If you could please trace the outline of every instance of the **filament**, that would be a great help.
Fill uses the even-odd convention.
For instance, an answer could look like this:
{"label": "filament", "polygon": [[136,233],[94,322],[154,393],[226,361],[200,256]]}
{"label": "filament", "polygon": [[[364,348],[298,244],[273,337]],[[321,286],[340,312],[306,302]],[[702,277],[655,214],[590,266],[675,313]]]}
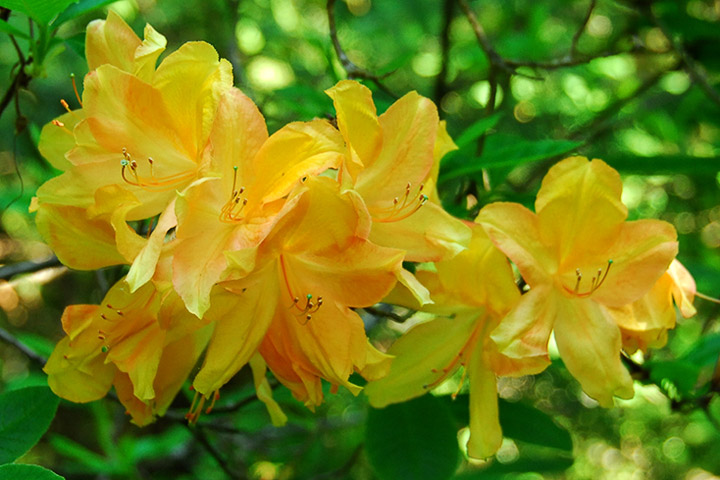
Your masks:
{"label": "filament", "polygon": [[383,208],[373,209],[373,220],[382,223],[396,222],[407,218],[420,209],[428,201],[428,196],[423,193],[424,184],[420,184],[417,191],[413,191],[412,185],[409,181],[406,186],[404,194],[400,197],[394,197],[392,201],[392,205]]}
{"label": "filament", "polygon": [[184,182],[193,178],[195,174],[193,171],[186,171],[162,177],[156,177],[154,171],[154,160],[149,156],[147,160],[149,166],[150,176],[148,177],[143,176],[138,172],[139,166],[137,162],[132,157],[125,147],[122,151],[123,158],[120,162],[121,166],[121,176],[126,183],[148,190],[159,191],[164,191],[172,189],[178,184]]}
{"label": "filament", "polygon": [[305,299],[304,306],[300,297],[293,294],[288,277],[283,255],[280,255],[280,264],[285,286],[289,295],[292,300],[292,303],[289,308],[296,310],[296,316],[302,319],[300,323],[304,325],[312,319],[312,315],[322,307],[323,303],[323,296],[318,296],[315,300],[313,294],[308,294],[303,298]]}
{"label": "filament", "polygon": [[80,95],[79,95],[75,79],[75,77],[74,73],[71,73],[70,76],[74,92],[79,103],[82,108],[83,104]]}
{"label": "filament", "polygon": [[574,289],[571,291],[563,285],[563,287],[567,292],[579,297],[584,298],[591,295],[603,284],[607,277],[613,263],[613,259],[609,259],[605,269],[600,268],[597,270],[596,275],[591,278],[590,289],[585,292],[580,292],[580,288],[583,276],[579,268],[577,268],[575,272],[576,276],[576,281]]}

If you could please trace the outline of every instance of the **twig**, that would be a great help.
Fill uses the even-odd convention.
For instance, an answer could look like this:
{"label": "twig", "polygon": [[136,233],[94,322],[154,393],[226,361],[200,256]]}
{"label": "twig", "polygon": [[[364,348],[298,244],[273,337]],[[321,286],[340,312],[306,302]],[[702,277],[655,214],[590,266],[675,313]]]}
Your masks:
{"label": "twig", "polygon": [[437,76],[434,91],[434,95],[435,103],[439,105],[447,92],[447,75],[449,60],[450,38],[450,30],[452,22],[455,0],[444,0],[442,10],[443,25],[440,35],[441,61],[441,69]]}
{"label": "twig", "polygon": [[243,480],[249,478],[245,475],[243,475],[231,469],[227,462],[214,446],[210,443],[202,429],[197,426],[192,426],[186,423],[185,424],[186,426],[195,439],[196,439],[215,460],[229,478],[236,480]]}
{"label": "twig", "polygon": [[31,360],[38,364],[41,368],[47,363],[47,359],[33,350],[18,339],[8,331],[0,327],[0,339],[13,346],[19,350],[27,357]]}
{"label": "twig", "polygon": [[359,67],[349,59],[346,53],[343,49],[339,41],[336,26],[334,12],[335,0],[327,0],[327,10],[330,34],[331,40],[336,54],[343,68],[350,79],[358,78],[372,81],[384,92],[395,99],[400,98],[386,87],[381,80],[393,72],[380,76],[374,74],[364,69]]}
{"label": "twig", "polygon": [[386,311],[382,309],[375,307],[364,307],[363,310],[377,317],[384,317],[400,323],[404,322],[416,312],[411,311],[405,315],[400,315],[394,312],[390,311]]}
{"label": "twig", "polygon": [[60,266],[62,265],[56,256],[53,256],[45,260],[37,262],[35,261],[26,261],[0,267],[0,279],[6,280],[16,275],[26,273],[31,273],[48,268]]}
{"label": "twig", "polygon": [[652,7],[652,3],[648,3],[645,7],[646,12],[653,22],[660,30],[667,39],[671,47],[679,57],[686,71],[696,85],[715,103],[720,107],[720,94],[710,83],[701,65],[697,63],[693,57],[689,55],[680,42],[676,41],[664,22],[655,14]]}
{"label": "twig", "polygon": [[588,9],[584,18],[581,24],[575,33],[572,39],[570,51],[570,57],[575,59],[577,52],[577,45],[581,36],[586,28],[593,11],[596,5],[596,0],[591,0]]}

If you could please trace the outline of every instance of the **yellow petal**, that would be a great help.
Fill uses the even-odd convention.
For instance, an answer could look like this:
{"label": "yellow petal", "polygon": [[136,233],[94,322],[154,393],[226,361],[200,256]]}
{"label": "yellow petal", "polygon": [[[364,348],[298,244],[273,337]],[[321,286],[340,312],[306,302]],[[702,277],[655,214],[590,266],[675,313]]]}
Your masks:
{"label": "yellow petal", "polygon": [[384,377],[389,373],[394,356],[383,353],[377,349],[368,341],[367,346],[367,355],[364,367],[359,372],[367,381],[377,380]]}
{"label": "yellow petal", "polygon": [[126,222],[128,212],[140,204],[137,198],[131,193],[123,188],[116,185],[110,185],[95,190],[95,203],[86,211],[90,220],[101,219],[108,221],[115,231],[115,238],[118,251],[124,256],[127,262],[131,263],[146,244],[146,240],[135,232]]}
{"label": "yellow petal", "polygon": [[434,160],[430,175],[425,181],[425,187],[424,191],[428,194],[430,202],[441,204],[436,187],[441,160],[451,151],[459,149],[450,136],[447,131],[446,121],[441,120],[438,126],[434,149]]}
{"label": "yellow petal", "polygon": [[349,80],[344,80],[339,82],[333,87],[325,91],[333,100],[337,116],[337,122],[338,128],[347,143],[349,162],[350,175],[355,177],[360,169],[373,163],[379,153],[382,143],[382,132],[378,120],[375,106],[372,99],[372,93],[368,88],[355,81]]}
{"label": "yellow petal", "polygon": [[485,360],[485,352],[480,348],[476,348],[473,353],[468,369],[470,385],[470,393],[469,398],[470,422],[469,426],[470,434],[467,444],[468,457],[479,459],[485,459],[495,454],[500,447],[503,438],[499,418],[497,394],[497,380],[495,374]]}
{"label": "yellow petal", "polygon": [[388,303],[399,305],[418,310],[425,305],[434,303],[431,297],[430,291],[428,289],[429,285],[407,270],[402,267],[395,271],[399,283],[395,287],[388,295],[384,301]]}
{"label": "yellow petal", "polygon": [[390,106],[386,112],[379,117],[380,126],[383,132],[383,143],[377,159],[371,164],[366,164],[364,169],[358,174],[355,188],[365,200],[371,210],[377,205],[382,207],[396,197],[402,199],[408,184],[415,188],[419,187],[430,175],[434,160],[434,148],[438,122],[438,114],[435,106],[429,99],[422,97],[415,92],[410,92]]}
{"label": "yellow petal", "polygon": [[103,64],[109,64],[127,72],[134,73],[135,50],[143,44],[140,39],[118,14],[110,10],[106,20],[94,20],[87,26],[86,37],[85,54],[90,72]]}
{"label": "yellow petal", "polygon": [[232,67],[227,60],[219,59],[216,51],[210,44],[203,42],[187,42],[164,59],[153,76],[152,84],[161,94],[170,116],[188,152],[200,152],[204,147],[209,134],[221,95],[232,87]]}
{"label": "yellow petal", "polygon": [[569,371],[580,383],[585,392],[605,407],[613,406],[613,395],[627,399],[632,397],[634,393],[632,379],[621,361],[621,337],[619,329],[609,312],[601,305],[589,299],[563,299],[556,302],[558,310],[557,319],[555,323],[555,337],[560,355]]}
{"label": "yellow petal", "polygon": [[531,289],[528,293],[523,295],[517,305],[501,320],[499,324],[491,334],[491,338],[497,346],[499,352],[512,359],[535,358],[549,362],[547,348],[550,335],[557,316],[557,298],[560,296],[547,286],[542,285]]}
{"label": "yellow petal", "polygon": [[250,359],[249,363],[252,371],[255,388],[258,399],[264,403],[270,416],[272,424],[277,427],[284,426],[287,422],[287,417],[284,413],[279,405],[273,398],[272,393],[272,389],[266,377],[266,365],[261,356],[257,354]]}
{"label": "yellow petal", "polygon": [[621,197],[622,185],[619,174],[605,163],[596,159],[589,163],[585,157],[571,157],[558,163],[549,170],[538,193],[535,206],[538,218],[539,231],[542,241],[553,248],[561,265],[573,270],[581,259],[604,252],[616,237],[627,214],[627,208],[622,204]]}
{"label": "yellow petal", "polygon": [[373,225],[370,236],[371,241],[380,245],[406,250],[405,261],[420,262],[433,262],[453,257],[465,249],[470,240],[471,232],[466,225],[446,212],[439,205],[427,202],[416,211],[406,218],[396,221],[374,217]]}
{"label": "yellow petal", "polygon": [[480,212],[475,221],[484,228],[488,236],[499,249],[512,260],[527,283],[532,287],[537,285],[550,283],[551,279],[557,268],[556,260],[552,253],[541,240],[537,216],[529,210],[521,205],[513,203],[497,202],[485,206]]}
{"label": "yellow petal", "polygon": [[338,168],[343,157],[344,147],[341,135],[325,120],[314,120],[310,122],[294,122],[285,126],[272,135],[262,147],[253,163],[255,167],[253,189],[248,195],[262,195],[262,201],[267,203],[283,197],[305,177],[318,175],[329,168]]}
{"label": "yellow petal", "polygon": [[75,136],[73,132],[76,125],[84,119],[85,113],[82,109],[78,109],[71,112],[65,113],[52,122],[45,125],[41,131],[38,148],[43,156],[54,168],[65,171],[73,165],[67,160],[66,155],[75,145]]}
{"label": "yellow petal", "polygon": [[[467,249],[461,252],[454,258],[435,264],[444,290],[461,300],[464,304],[487,308],[497,315],[501,316],[508,312],[519,300],[520,294],[516,285],[514,275],[505,255],[496,248],[480,225],[472,224],[472,238]],[[492,278],[491,282],[486,280]]]}
{"label": "yellow petal", "polygon": [[395,356],[388,375],[367,384],[364,390],[374,408],[381,408],[393,403],[401,402],[427,393],[430,386],[435,386],[459,367],[459,355],[477,327],[479,319],[477,314],[459,315],[453,319],[440,317],[414,327],[396,341],[389,350],[389,354]]}
{"label": "yellow petal", "polygon": [[134,68],[132,72],[140,78],[146,81],[150,81],[155,71],[157,60],[160,55],[165,49],[167,42],[165,37],[159,33],[150,25],[146,24],[144,31],[144,39],[141,46],[137,47],[134,53]]}
{"label": "yellow petal", "polygon": [[270,266],[252,276],[242,283],[242,290],[236,293],[226,291],[218,287],[211,296],[211,306],[206,315],[210,321],[215,321],[215,329],[207,351],[204,363],[193,383],[196,390],[207,397],[219,389],[243,367],[255,353],[273,317],[277,304],[277,279],[274,269]]}
{"label": "yellow petal", "polygon": [[696,314],[696,310],[693,304],[694,297],[697,291],[695,282],[690,272],[676,259],[671,262],[668,272],[673,281],[672,296],[682,315],[686,318],[690,318]]}
{"label": "yellow petal", "polygon": [[69,206],[63,206],[48,204],[39,204],[35,220],[38,230],[45,241],[53,250],[63,264],[71,268],[81,270],[91,270],[113,265],[126,263],[125,257],[118,252],[115,240],[115,232],[108,221],[87,219],[86,209]]}
{"label": "yellow petal", "polygon": [[646,293],[665,272],[677,253],[678,245],[674,227],[666,222],[655,220],[641,220],[623,223],[618,240],[604,254],[613,262],[607,277],[600,287],[592,295],[592,299],[610,306],[619,307],[633,302]]}
{"label": "yellow petal", "polygon": [[154,417],[150,401],[143,401],[139,399],[134,395],[132,382],[127,374],[123,372],[117,372],[113,384],[117,396],[119,401],[126,408],[126,414],[131,416],[131,422],[141,427],[148,425],[154,421]]}

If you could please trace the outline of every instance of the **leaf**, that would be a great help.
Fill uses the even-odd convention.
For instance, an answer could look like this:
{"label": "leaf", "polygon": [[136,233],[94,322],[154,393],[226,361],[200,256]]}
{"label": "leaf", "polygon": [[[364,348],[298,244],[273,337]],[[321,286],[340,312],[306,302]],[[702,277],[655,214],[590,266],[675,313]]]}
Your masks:
{"label": "leaf", "polygon": [[413,479],[418,480],[439,480],[451,478],[456,468],[459,457],[454,421],[448,407],[430,394],[404,403],[391,405],[383,409],[370,409],[367,420],[366,441],[366,451],[371,465],[381,480]]}
{"label": "leaf", "polygon": [[48,428],[55,414],[60,399],[53,394],[48,387],[28,387],[18,390],[10,391],[0,396],[0,464],[11,462],[25,453],[36,444]]}
{"label": "leaf", "polygon": [[663,381],[669,381],[673,383],[681,395],[685,396],[691,393],[695,387],[701,370],[697,366],[685,361],[676,360],[674,361],[665,361],[647,362],[647,366],[650,370],[650,380],[663,388]]}
{"label": "leaf", "polygon": [[17,464],[8,464],[6,465],[0,465],[0,480],[64,480],[64,477],[62,477],[49,470],[37,465]]}
{"label": "leaf", "polygon": [[476,174],[487,168],[508,167],[515,167],[526,163],[567,154],[582,144],[581,142],[565,140],[554,140],[548,139],[533,141],[529,141],[507,136],[492,136],[486,142],[483,154],[479,157],[462,159],[458,156],[454,157],[452,162],[445,163],[441,169],[439,182],[442,182],[459,177]]}
{"label": "leaf", "polygon": [[713,365],[717,362],[720,351],[720,334],[716,333],[704,335],[700,338],[686,354],[680,358],[699,367],[703,367]]}
{"label": "leaf", "polygon": [[462,132],[455,140],[455,142],[459,149],[469,146],[471,143],[496,125],[500,118],[500,113],[496,113],[490,116],[482,118],[471,125]]}
{"label": "leaf", "polygon": [[66,437],[59,435],[51,435],[49,441],[50,444],[57,453],[73,460],[79,464],[85,472],[108,475],[122,475],[129,474],[128,467],[94,452],[74,441]]}
{"label": "leaf", "polygon": [[24,13],[37,22],[42,25],[47,25],[54,17],[65,9],[69,5],[78,0],[0,0],[0,6],[8,8],[11,10]]}
{"label": "leaf", "polygon": [[0,32],[7,33],[8,35],[12,35],[26,39],[29,38],[29,35],[13,26],[0,18]]}
{"label": "leaf", "polygon": [[656,175],[680,173],[705,174],[711,174],[715,175],[720,169],[720,157],[695,157],[684,155],[670,155],[647,157],[640,157],[629,155],[620,157],[609,157],[604,159],[609,165],[623,173]]}
{"label": "leaf", "polygon": [[61,13],[53,22],[53,26],[58,26],[68,21],[78,17],[108,4],[112,3],[117,0],[80,0],[79,2],[72,4]]}

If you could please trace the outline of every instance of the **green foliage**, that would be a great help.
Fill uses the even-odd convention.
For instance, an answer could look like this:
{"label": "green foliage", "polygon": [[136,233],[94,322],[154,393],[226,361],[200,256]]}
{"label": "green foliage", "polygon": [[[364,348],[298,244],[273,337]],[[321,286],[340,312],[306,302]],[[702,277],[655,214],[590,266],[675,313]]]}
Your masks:
{"label": "green foliage", "polygon": [[47,387],[29,387],[19,390],[6,392],[0,398],[0,411],[2,415],[0,419],[0,464],[14,461],[37,443],[48,428],[55,414],[59,400]]}
{"label": "green foliage", "polygon": [[36,465],[14,464],[9,464],[7,465],[0,465],[0,480],[63,480],[63,477],[59,476],[51,471]]}
{"label": "green foliage", "polygon": [[5,7],[18,12],[22,12],[37,22],[41,25],[47,25],[61,12],[67,8],[71,4],[78,0],[0,0],[0,6]]}
{"label": "green foliage", "polygon": [[405,478],[436,480],[449,479],[455,471],[458,461],[458,453],[454,423],[449,408],[433,396],[427,395],[401,404],[391,405],[382,409],[371,409],[368,416],[366,438],[366,452],[373,468],[381,479],[386,480]]}

